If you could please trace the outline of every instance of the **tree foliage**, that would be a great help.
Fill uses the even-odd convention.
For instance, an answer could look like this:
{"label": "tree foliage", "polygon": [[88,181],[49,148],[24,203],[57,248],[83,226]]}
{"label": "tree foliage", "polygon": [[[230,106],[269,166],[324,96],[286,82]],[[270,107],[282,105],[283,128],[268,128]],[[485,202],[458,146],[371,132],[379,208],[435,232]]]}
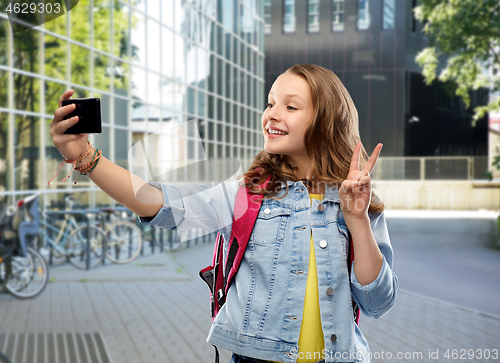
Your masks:
{"label": "tree foliage", "polygon": [[[442,81],[449,81],[452,85],[456,95],[462,98],[468,108],[470,104],[470,91],[483,87],[489,88],[492,93],[500,91],[500,0],[421,0],[419,6],[414,9],[416,18],[425,23],[424,32],[429,38],[429,46],[418,54],[416,60],[423,69],[423,74],[428,85],[435,80],[440,56],[447,56],[447,64],[438,77]],[[476,107],[473,120],[474,124],[488,112],[500,109],[500,97],[485,106]]]}
{"label": "tree foliage", "polygon": [[[81,0],[69,13],[69,35],[74,41],[90,46],[92,32],[94,47],[101,52],[94,52],[93,59],[91,50],[76,44],[70,44],[56,35],[67,36],[67,16],[62,16],[44,24],[44,28],[57,35],[43,34],[37,28],[29,29],[13,34],[10,25],[6,20],[0,19],[0,64],[8,65],[9,45],[12,41],[12,66],[23,71],[44,75],[56,81],[45,81],[17,72],[13,72],[14,94],[8,95],[9,72],[0,71],[0,107],[8,107],[8,100],[11,96],[14,109],[37,113],[42,111],[41,106],[44,102],[46,114],[53,114],[58,105],[59,96],[70,87],[57,81],[65,82],[69,80],[75,91],[74,97],[89,97],[89,93],[77,86],[92,87],[104,91],[110,91],[111,81],[111,74],[114,74],[114,89],[128,89],[128,64],[117,60],[113,64],[112,58],[103,53],[108,53],[127,60],[127,46],[130,39],[130,32],[128,7],[119,2],[107,0],[94,0],[92,9],[89,0]],[[16,169],[24,162],[29,161],[30,178],[28,184],[17,187],[32,189],[36,187],[33,175],[39,141],[40,118],[27,114],[19,114],[14,116],[14,139],[15,151],[14,160]],[[8,114],[0,111],[0,160],[9,160],[8,135]],[[0,171],[0,186],[7,186],[7,174]],[[44,87],[45,99],[41,100],[40,87]],[[110,25],[111,12],[113,12],[113,30]],[[44,126],[48,135],[48,124],[44,119]],[[94,77],[91,81],[91,65],[94,70]],[[67,56],[68,46],[71,51],[69,60]],[[45,141],[50,147],[50,138]],[[94,26],[91,30],[91,16]],[[16,181],[22,178],[16,175]],[[111,49],[111,38],[114,44]]]}

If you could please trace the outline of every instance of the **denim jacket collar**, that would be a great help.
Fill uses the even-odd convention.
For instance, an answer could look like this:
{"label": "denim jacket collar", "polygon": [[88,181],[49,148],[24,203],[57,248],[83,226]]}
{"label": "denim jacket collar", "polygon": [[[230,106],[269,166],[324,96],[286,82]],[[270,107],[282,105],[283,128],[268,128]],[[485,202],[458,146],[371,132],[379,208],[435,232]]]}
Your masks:
{"label": "denim jacket collar", "polygon": [[[323,201],[337,202],[338,203],[340,202],[338,190],[337,188],[326,185],[325,194]],[[287,184],[289,188],[292,186],[297,187],[301,186],[305,188],[304,182],[300,181],[295,182],[288,179]]]}

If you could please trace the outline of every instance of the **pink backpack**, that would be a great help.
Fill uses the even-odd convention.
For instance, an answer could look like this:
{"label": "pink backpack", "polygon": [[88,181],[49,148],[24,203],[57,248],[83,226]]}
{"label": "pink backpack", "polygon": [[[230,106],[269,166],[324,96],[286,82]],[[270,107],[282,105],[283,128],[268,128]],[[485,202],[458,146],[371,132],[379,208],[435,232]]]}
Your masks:
{"label": "pink backpack", "polygon": [[[223,251],[224,239],[220,232],[217,234],[212,261],[212,265],[200,270],[199,275],[207,284],[210,290],[211,310],[212,319],[213,321],[224,304],[226,300],[227,293],[233,279],[238,270],[260,209],[263,202],[255,200],[262,198],[262,195],[252,194],[248,192],[248,188],[241,187],[237,194],[234,211],[232,228],[227,251],[226,261],[223,260]],[[352,237],[350,237],[350,248],[348,269],[350,274],[350,270],[354,256],[354,251],[352,241]],[[359,322],[359,308],[352,298],[354,318],[357,325]],[[219,355],[217,347],[214,346],[216,353],[214,362],[219,363]],[[264,188],[269,184],[270,176],[260,187]]]}

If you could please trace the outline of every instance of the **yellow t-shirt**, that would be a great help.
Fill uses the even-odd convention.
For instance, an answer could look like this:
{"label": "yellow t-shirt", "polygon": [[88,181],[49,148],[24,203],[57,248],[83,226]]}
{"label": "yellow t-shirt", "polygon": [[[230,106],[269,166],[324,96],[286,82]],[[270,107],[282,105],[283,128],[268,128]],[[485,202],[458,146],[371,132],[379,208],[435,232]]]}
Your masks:
{"label": "yellow t-shirt", "polygon": [[[299,345],[299,351],[297,355],[297,363],[314,363],[323,359],[322,352],[324,349],[324,339],[321,322],[318,286],[318,279],[315,255],[313,243],[312,233],[311,231],[310,248],[310,252],[307,283],[304,304],[303,316],[302,321],[298,345]],[[323,200],[323,195],[315,194],[309,194],[310,198],[319,200]]]}
{"label": "yellow t-shirt", "polygon": [[[324,337],[322,328],[319,301],[318,282],[318,278],[312,233],[311,231],[310,248],[310,253],[308,273],[302,322],[298,345],[299,345],[299,350],[297,359],[297,363],[313,363],[323,359],[322,354],[324,347]],[[324,195],[314,194],[309,194],[311,199],[316,199],[321,201]]]}

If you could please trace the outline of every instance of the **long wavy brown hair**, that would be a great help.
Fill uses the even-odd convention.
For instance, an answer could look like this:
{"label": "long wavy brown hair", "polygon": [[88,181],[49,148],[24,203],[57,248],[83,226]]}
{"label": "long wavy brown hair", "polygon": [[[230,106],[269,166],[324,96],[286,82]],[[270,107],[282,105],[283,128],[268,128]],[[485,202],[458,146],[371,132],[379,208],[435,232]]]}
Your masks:
{"label": "long wavy brown hair", "polygon": [[[357,110],[347,90],[337,76],[332,71],[316,65],[300,64],[289,68],[285,73],[301,76],[309,83],[312,93],[312,99],[314,110],[313,120],[305,131],[305,146],[313,167],[312,180],[302,180],[307,185],[312,183],[321,182],[338,188],[347,177],[354,149],[360,141]],[[290,165],[282,154],[270,154],[263,149],[254,159],[249,169],[244,175],[245,184],[249,189],[251,193],[263,195],[263,198],[273,198],[285,186],[288,194],[287,180],[296,181],[301,180],[295,174],[295,168]],[[382,212],[384,208],[383,204],[372,190],[369,212],[374,213]],[[360,168],[364,167],[369,158],[363,146],[360,157]],[[270,175],[270,180],[266,189],[260,186]]]}

